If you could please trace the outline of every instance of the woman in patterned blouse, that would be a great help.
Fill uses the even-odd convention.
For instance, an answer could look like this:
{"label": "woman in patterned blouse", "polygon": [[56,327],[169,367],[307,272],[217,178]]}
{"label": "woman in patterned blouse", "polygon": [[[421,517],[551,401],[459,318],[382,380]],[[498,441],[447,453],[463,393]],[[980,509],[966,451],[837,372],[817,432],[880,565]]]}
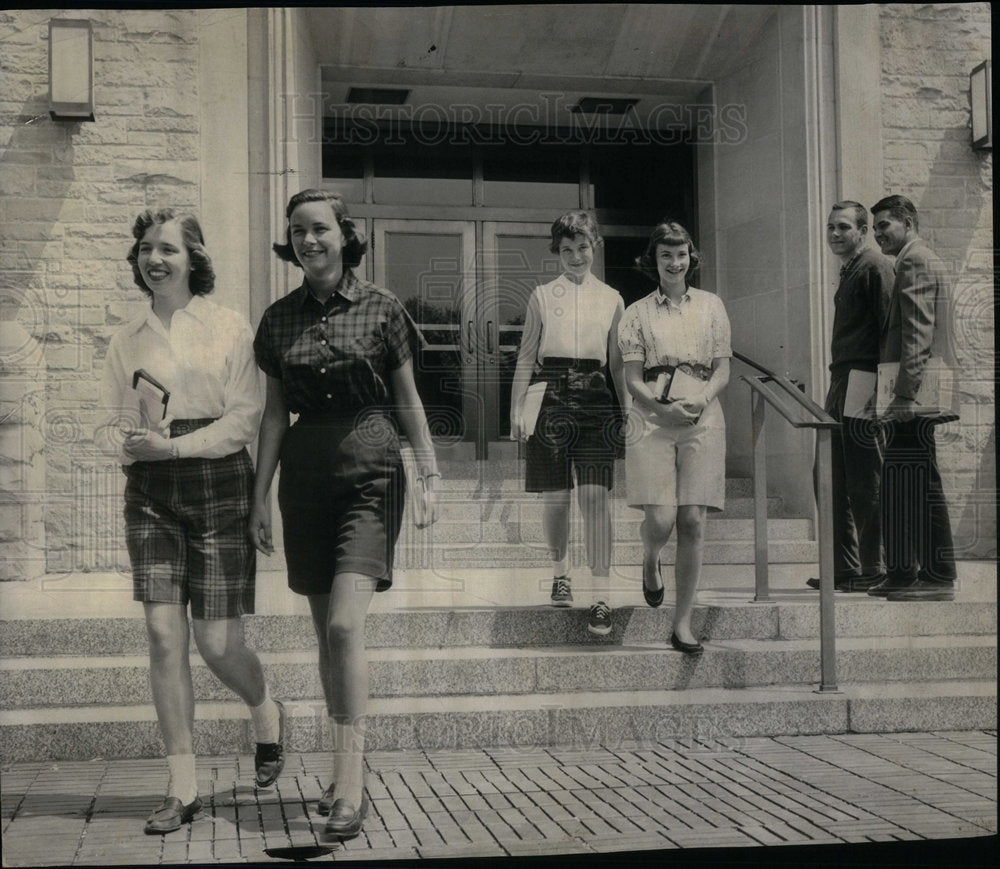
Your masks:
{"label": "woman in patterned blouse", "polygon": [[698,265],[698,254],[687,231],[679,223],[667,221],[655,227],[644,254],[636,260],[641,271],[659,281],[655,291],[627,308],[619,330],[619,345],[624,363],[626,383],[634,401],[626,448],[627,503],[645,510],[642,524],[644,597],[651,606],[659,606],[664,596],[658,556],[676,525],[678,533],[675,569],[676,603],[671,643],[676,650],[699,655],[703,648],[692,632],[691,619],[702,562],[703,539],[707,510],[722,510],[725,491],[725,424],[718,396],[729,380],[730,326],[723,304],[715,294],[689,287],[686,277]]}
{"label": "woman in patterned blouse", "polygon": [[[319,664],[333,744],[333,780],[320,801],[319,812],[328,814],[326,836],[345,838],[359,833],[369,805],[362,774],[369,684],[364,636],[366,614],[374,592],[391,587],[393,552],[404,508],[405,486],[399,441],[393,418],[394,411],[413,447],[419,470],[414,516],[420,528],[434,522],[437,466],[424,412],[414,381],[413,358],[422,342],[414,323],[394,294],[359,279],[352,270],[360,263],[366,244],[337,194],[305,189],[288,201],[286,243],[273,245],[276,255],[303,268],[303,285],[269,307],[261,320],[254,344],[258,364],[267,376],[267,399],[261,428],[250,532],[255,547],[269,555],[273,550],[267,495],[279,458],[282,470],[278,492],[290,589],[308,598],[319,643]],[[289,412],[300,415],[289,428]]]}

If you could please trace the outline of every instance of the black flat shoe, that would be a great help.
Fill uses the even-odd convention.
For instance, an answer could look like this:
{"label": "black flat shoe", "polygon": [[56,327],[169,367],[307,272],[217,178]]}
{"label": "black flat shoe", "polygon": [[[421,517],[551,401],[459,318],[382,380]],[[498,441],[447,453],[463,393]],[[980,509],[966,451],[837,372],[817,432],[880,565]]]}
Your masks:
{"label": "black flat shoe", "polygon": [[329,815],[331,811],[334,801],[333,795],[335,790],[335,782],[331,782],[320,798],[317,805],[317,813],[320,815]]}
{"label": "black flat shoe", "polygon": [[653,608],[657,608],[662,604],[664,597],[664,588],[659,564],[657,565],[656,575],[660,583],[659,588],[651,591],[646,582],[645,568],[643,571],[643,594],[646,604]]}
{"label": "black flat shoe", "polygon": [[198,796],[189,804],[185,806],[177,797],[167,796],[157,810],[147,818],[144,830],[145,834],[166,834],[174,831],[192,820],[202,807],[202,802]]}
{"label": "black flat shoe", "polygon": [[674,649],[689,655],[701,655],[704,650],[702,643],[685,643],[678,638],[675,632],[671,632],[670,643]]}
{"label": "black flat shoe", "polygon": [[341,798],[334,802],[324,828],[323,834],[325,838],[337,838],[341,839],[355,837],[360,833],[369,807],[369,801],[367,792],[363,792],[360,807],[355,811],[354,807],[348,800]]}

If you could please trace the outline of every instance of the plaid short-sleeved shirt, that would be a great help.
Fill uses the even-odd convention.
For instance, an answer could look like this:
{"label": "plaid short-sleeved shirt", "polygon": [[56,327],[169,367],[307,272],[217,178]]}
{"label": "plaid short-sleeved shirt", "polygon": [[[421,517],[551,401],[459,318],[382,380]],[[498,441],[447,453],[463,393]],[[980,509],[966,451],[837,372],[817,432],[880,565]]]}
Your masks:
{"label": "plaid short-sleeved shirt", "polygon": [[258,365],[267,375],[282,380],[286,405],[293,413],[323,413],[386,404],[389,398],[388,374],[409,360],[422,347],[422,339],[413,320],[393,293],[357,278],[351,270],[346,270],[341,282],[325,303],[321,303],[312,293],[306,283],[273,304],[265,311],[254,339],[254,349]]}

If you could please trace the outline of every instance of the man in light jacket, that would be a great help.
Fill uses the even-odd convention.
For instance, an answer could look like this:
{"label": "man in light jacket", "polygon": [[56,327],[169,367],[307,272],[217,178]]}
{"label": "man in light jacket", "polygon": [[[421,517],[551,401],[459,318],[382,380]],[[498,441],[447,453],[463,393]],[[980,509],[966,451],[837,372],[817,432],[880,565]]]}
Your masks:
{"label": "man in light jacket", "polygon": [[950,343],[950,300],[942,262],[918,235],[918,214],[912,202],[904,196],[891,195],[872,206],[874,237],[884,254],[895,258],[895,280],[887,323],[880,341],[880,362],[899,362],[892,399],[885,414],[887,442],[883,470],[881,511],[888,578],[867,592],[872,596],[886,596],[890,601],[953,600],[956,574],[951,526],[936,457],[935,425],[957,419],[952,407],[918,392],[925,380],[939,375],[944,383],[954,359]]}

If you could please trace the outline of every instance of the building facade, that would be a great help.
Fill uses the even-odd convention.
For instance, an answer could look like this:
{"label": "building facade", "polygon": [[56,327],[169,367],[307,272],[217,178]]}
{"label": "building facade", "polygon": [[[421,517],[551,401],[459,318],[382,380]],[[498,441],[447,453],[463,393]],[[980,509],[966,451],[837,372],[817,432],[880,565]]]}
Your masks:
{"label": "building facade", "polygon": [[[110,334],[147,304],[125,260],[132,221],[143,208],[167,205],[199,214],[218,276],[215,300],[256,322],[267,305],[297,286],[298,272],[272,256],[289,195],[307,186],[339,188],[372,244],[360,269],[398,294],[419,322],[430,347],[420,361],[421,388],[443,456],[478,461],[511,456],[506,404],[526,295],[554,266],[545,241],[553,217],[570,208],[593,209],[604,228],[605,246],[595,269],[630,302],[651,289],[630,267],[654,221],[668,213],[689,225],[703,256],[699,285],[721,295],[732,321],[734,349],[796,380],[818,402],[825,394],[837,264],[824,245],[829,204],[846,197],[869,205],[888,192],[908,195],[921,211],[921,233],[951,269],[961,370],[962,419],[940,430],[939,446],[960,557],[996,557],[992,155],[970,147],[969,71],[992,55],[988,3],[842,6],[586,6],[4,11],[0,16],[2,283],[0,287],[1,471],[0,580],[15,581],[55,575],[121,572],[125,566],[120,515],[122,474],[93,448],[101,368]],[[94,122],[66,122],[48,117],[49,20],[88,19],[93,26]],[[769,485],[795,516],[813,516],[811,434],[776,425],[769,433]],[[750,467],[749,399],[736,366],[726,397],[729,473],[746,476]]]}

